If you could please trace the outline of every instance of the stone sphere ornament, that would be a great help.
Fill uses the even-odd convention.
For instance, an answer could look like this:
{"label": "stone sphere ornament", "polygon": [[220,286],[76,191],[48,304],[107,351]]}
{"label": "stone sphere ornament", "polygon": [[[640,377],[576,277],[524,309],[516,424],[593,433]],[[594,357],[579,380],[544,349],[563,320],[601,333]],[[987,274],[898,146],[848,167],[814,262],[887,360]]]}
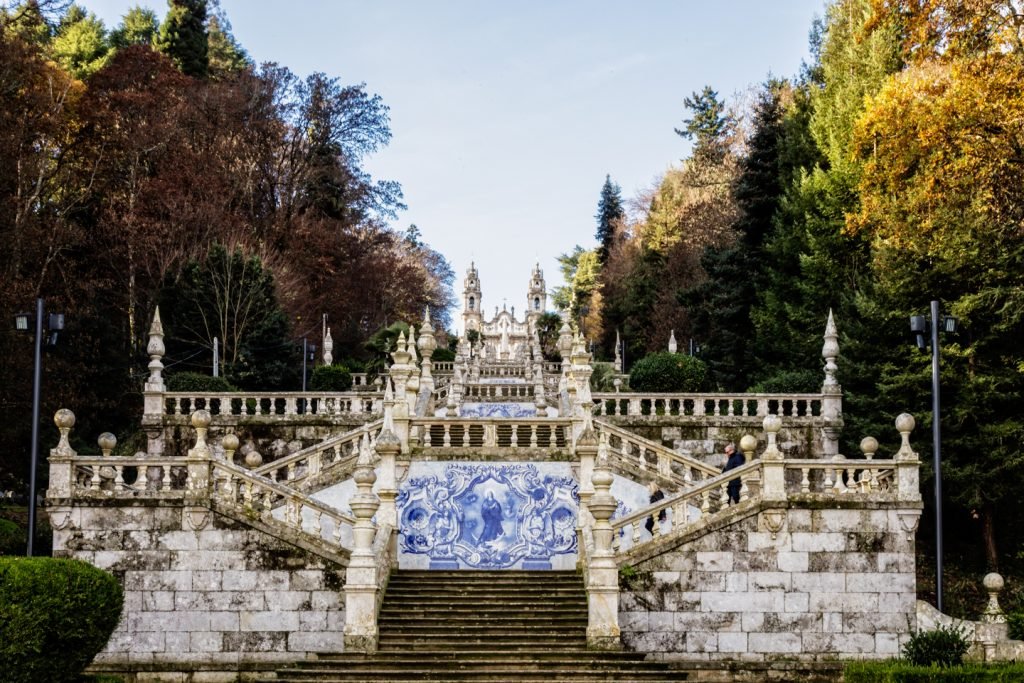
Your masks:
{"label": "stone sphere ornament", "polygon": [[59,409],[54,416],[54,422],[58,429],[71,429],[74,425],[76,421],[76,417],[72,411],[68,409]]}
{"label": "stone sphere ornament", "polygon": [[116,437],[113,433],[105,432],[98,436],[97,442],[104,456],[108,456],[115,447],[117,443]]}
{"label": "stone sphere ornament", "polygon": [[915,417],[908,413],[902,413],[895,419],[895,424],[897,431],[901,433],[913,431],[916,425]]}
{"label": "stone sphere ornament", "polygon": [[254,469],[262,465],[263,461],[262,455],[254,449],[248,452],[245,456],[244,461],[247,467]]}
{"label": "stone sphere ornament", "polygon": [[741,451],[745,454],[754,451],[757,446],[757,439],[753,435],[747,434],[741,438],[739,446]]}

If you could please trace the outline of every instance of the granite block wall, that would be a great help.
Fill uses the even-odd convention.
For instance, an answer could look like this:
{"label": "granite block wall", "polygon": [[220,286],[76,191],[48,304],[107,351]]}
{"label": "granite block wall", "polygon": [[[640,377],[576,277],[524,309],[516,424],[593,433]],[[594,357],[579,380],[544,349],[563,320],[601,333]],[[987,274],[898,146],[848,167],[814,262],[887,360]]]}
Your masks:
{"label": "granite block wall", "polygon": [[[179,503],[157,507],[100,501],[100,506],[75,506],[64,528],[54,530],[54,555],[85,560],[116,575],[125,587],[123,617],[105,649],[93,664],[99,671],[142,672],[151,670],[205,672],[200,679],[214,681],[222,670],[225,680],[237,680],[238,672],[272,670],[275,665],[343,649],[344,601],[342,590],[345,568],[206,509],[184,507]],[[151,680],[173,680],[173,674],[167,673]]]}
{"label": "granite block wall", "polygon": [[624,646],[662,659],[767,661],[785,659],[888,658],[896,655],[915,627],[916,590],[913,534],[905,529],[916,522],[917,510],[864,508],[765,510],[752,506],[745,511],[739,507],[730,524],[636,563],[620,600],[620,624]]}

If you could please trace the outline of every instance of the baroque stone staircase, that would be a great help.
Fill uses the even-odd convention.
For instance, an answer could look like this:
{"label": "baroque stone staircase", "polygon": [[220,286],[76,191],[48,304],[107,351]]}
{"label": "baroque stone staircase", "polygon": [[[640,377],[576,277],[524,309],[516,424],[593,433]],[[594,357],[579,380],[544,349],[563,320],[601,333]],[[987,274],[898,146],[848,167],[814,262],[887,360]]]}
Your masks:
{"label": "baroque stone staircase", "polygon": [[623,652],[595,652],[586,650],[587,603],[582,581],[575,572],[545,571],[398,571],[392,576],[380,610],[379,650],[375,655],[335,654],[279,671],[277,682],[376,681],[542,681],[549,683],[556,681],[686,681],[687,673],[660,662],[644,661],[642,654]]}

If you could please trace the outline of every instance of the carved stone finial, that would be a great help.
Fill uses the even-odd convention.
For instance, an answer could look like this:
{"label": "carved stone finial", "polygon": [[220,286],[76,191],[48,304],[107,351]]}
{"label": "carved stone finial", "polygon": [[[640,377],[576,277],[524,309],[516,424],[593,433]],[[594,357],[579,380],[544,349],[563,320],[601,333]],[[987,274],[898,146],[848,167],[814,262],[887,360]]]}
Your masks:
{"label": "carved stone finial", "polygon": [[982,614],[982,621],[989,623],[1006,623],[1006,617],[999,604],[998,596],[1004,587],[1004,578],[999,574],[994,572],[986,575],[983,580],[983,584],[989,595],[987,604]]}
{"label": "carved stone finial", "polygon": [[616,333],[614,363],[614,369],[616,373],[622,373],[623,363],[622,365],[621,346],[621,341],[619,331],[617,328]]}
{"label": "carved stone finial", "polygon": [[758,443],[756,438],[753,435],[747,434],[741,438],[739,445],[740,451],[744,453],[747,462],[751,461]]}
{"label": "carved stone finial", "polygon": [[210,413],[207,410],[201,409],[193,412],[191,416],[191,422],[196,431],[196,443],[194,447],[188,451],[188,457],[193,458],[208,458],[210,455],[210,449],[206,439],[208,428],[212,420]]}
{"label": "carved stone finial", "polygon": [[333,341],[330,326],[326,330],[325,336],[323,342],[323,361],[325,365],[331,365],[333,361]]}
{"label": "carved stone finial", "polygon": [[762,460],[779,460],[783,459],[783,455],[777,445],[777,437],[782,425],[782,420],[778,415],[770,414],[765,417],[763,421],[763,427],[766,433],[768,444],[762,456]]}
{"label": "carved stone finial", "polygon": [[916,460],[917,456],[910,444],[910,435],[916,425],[914,417],[908,413],[903,413],[896,418],[895,425],[901,436],[901,445],[896,455],[896,459],[901,460]]}
{"label": "carved stone finial", "polygon": [[833,393],[838,390],[839,386],[835,376],[838,369],[835,361],[839,353],[839,349],[837,329],[835,324],[832,310],[830,308],[825,331],[823,336],[824,342],[822,350],[822,356],[825,361],[824,372],[825,370],[825,379],[823,385],[823,392],[828,392]]}
{"label": "carved stone finial", "polygon": [[862,439],[860,443],[860,447],[864,455],[866,460],[872,460],[879,447],[878,441],[874,437],[868,436]]}
{"label": "carved stone finial", "polygon": [[74,413],[68,409],[59,409],[54,416],[54,422],[60,432],[60,436],[58,444],[51,452],[51,456],[64,457],[73,457],[78,454],[70,445],[68,437],[71,430],[75,424],[76,420]]}
{"label": "carved stone finial", "polygon": [[105,432],[100,434],[97,440],[99,446],[104,457],[110,456],[111,451],[113,450],[117,443],[116,436],[110,432]]}
{"label": "carved stone finial", "polygon": [[145,387],[145,391],[164,391],[165,387],[161,372],[164,367],[161,361],[166,351],[163,340],[164,334],[158,306],[157,305],[151,324],[147,346],[147,354],[152,358],[148,366],[150,374]]}
{"label": "carved stone finial", "polygon": [[234,454],[239,448],[239,438],[233,433],[229,433],[222,436],[221,444],[225,454],[225,459],[229,462],[233,462]]}
{"label": "carved stone finial", "polygon": [[676,353],[678,348],[676,339],[674,335],[674,329],[670,331],[670,337],[668,343],[668,353]]}

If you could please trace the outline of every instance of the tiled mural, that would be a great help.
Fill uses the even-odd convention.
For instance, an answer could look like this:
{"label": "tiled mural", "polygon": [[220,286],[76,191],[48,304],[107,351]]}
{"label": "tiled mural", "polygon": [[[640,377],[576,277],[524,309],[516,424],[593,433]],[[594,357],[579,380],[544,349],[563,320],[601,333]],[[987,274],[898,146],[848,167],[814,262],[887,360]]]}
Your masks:
{"label": "tiled mural", "polygon": [[466,417],[470,416],[475,417],[521,418],[536,417],[536,409],[533,403],[464,403],[460,409],[460,417]]}
{"label": "tiled mural", "polygon": [[474,464],[449,462],[414,462],[398,496],[400,566],[404,568],[455,569],[573,569],[577,558],[576,522],[578,507],[578,489],[568,463],[511,464],[507,463]]}

